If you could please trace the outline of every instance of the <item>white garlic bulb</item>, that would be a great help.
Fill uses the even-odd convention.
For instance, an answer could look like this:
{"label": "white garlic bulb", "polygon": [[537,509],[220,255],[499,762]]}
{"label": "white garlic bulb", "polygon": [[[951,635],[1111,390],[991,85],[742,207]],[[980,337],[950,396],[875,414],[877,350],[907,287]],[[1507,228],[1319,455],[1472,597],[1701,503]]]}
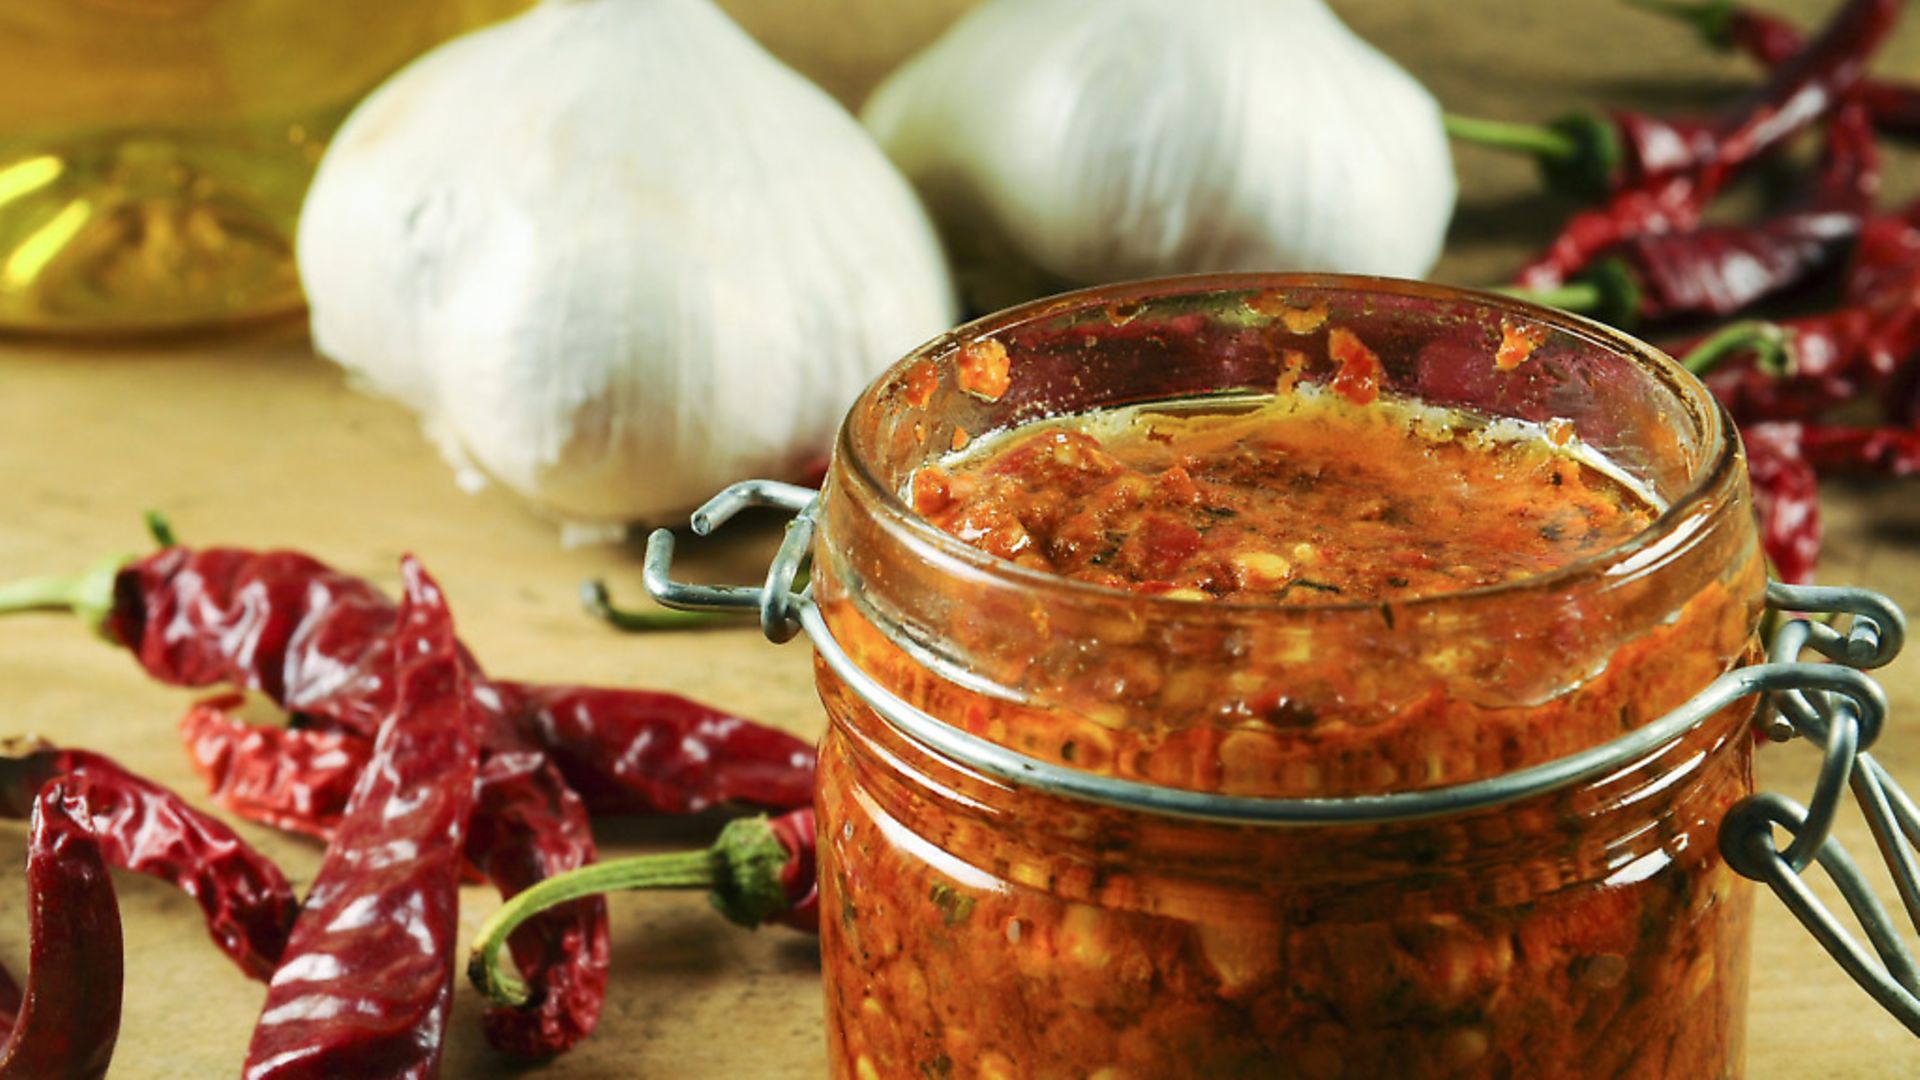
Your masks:
{"label": "white garlic bulb", "polygon": [[1438,104],[1420,84],[1351,31],[1317,0],[986,0],[881,85],[863,109],[863,122],[925,197],[967,275],[1033,268],[1057,282],[1085,284],[1184,272],[1269,269],[1332,270],[1418,277],[1437,259],[1457,191]]}
{"label": "white garlic bulb", "polygon": [[359,384],[409,405],[455,464],[502,482],[554,518],[579,525],[662,520],[744,476],[790,476],[822,453],[856,393],[887,363],[953,323],[952,289],[934,230],[911,190],[855,120],[825,94],[771,57],[707,0],[549,0],[521,17],[449,42],[397,74],[354,110],[324,157],[300,219],[297,254],[318,350],[345,366]]}

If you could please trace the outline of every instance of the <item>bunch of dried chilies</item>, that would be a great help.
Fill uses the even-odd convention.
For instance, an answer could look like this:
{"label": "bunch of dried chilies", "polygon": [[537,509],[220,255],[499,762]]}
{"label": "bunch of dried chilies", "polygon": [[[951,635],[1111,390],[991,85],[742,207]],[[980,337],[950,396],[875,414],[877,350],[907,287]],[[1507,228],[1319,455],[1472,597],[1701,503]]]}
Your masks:
{"label": "bunch of dried chilies", "polygon": [[[404,601],[397,606],[373,585],[294,552],[188,548],[167,544],[147,558],[113,560],[77,577],[38,579],[0,588],[0,612],[50,608],[76,611],[162,683],[226,691],[193,704],[179,726],[190,757],[218,803],[245,818],[325,839],[325,858],[303,903],[271,861],[172,793],[89,751],[32,746],[0,758],[0,816],[32,817],[29,857],[31,966],[22,989],[0,970],[0,1078],[103,1075],[117,1034],[123,955],[109,866],[171,880],[200,904],[211,936],[245,973],[270,984],[244,1072],[249,1078],[432,1074],[440,1057],[453,987],[457,888],[464,871],[520,900],[504,913],[475,981],[502,991],[483,1017],[486,1037],[500,1051],[535,1059],[563,1052],[591,1032],[600,1012],[609,959],[604,890],[663,885],[711,887],[735,921],[812,927],[812,747],[793,736],[667,693],[490,680],[458,640],[441,591],[413,559],[403,561]],[[747,857],[654,856],[676,867],[671,880],[630,870],[639,859],[596,864],[590,813],[693,813],[724,802],[788,812],[783,818],[736,820],[719,846]],[[285,726],[241,719],[241,690],[263,695],[288,713]],[[599,884],[558,897],[540,885],[593,863]],[[497,952],[504,943],[520,977],[499,972]]]}
{"label": "bunch of dried chilies", "polygon": [[[1543,252],[1517,273],[1514,292],[1598,317],[1628,330],[1668,334],[1670,348],[1716,392],[1742,429],[1768,554],[1779,578],[1810,581],[1821,543],[1815,474],[1834,470],[1908,474],[1920,465],[1920,202],[1893,212],[1876,205],[1881,173],[1875,134],[1920,139],[1920,86],[1869,78],[1866,68],[1899,17],[1901,0],[1847,0],[1810,41],[1780,17],[1726,0],[1633,0],[1637,5],[1683,20],[1714,44],[1740,51],[1769,69],[1764,83],[1713,118],[1679,120],[1629,112],[1575,115],[1542,127],[1452,118],[1455,136],[1534,153],[1551,187],[1600,202],[1573,215]],[[1814,126],[1823,129],[1824,151],[1817,169],[1787,203],[1759,221],[1738,225],[1706,223],[1703,214],[1730,181]],[[1713,324],[1784,296],[1807,312],[1778,322]],[[1830,422],[1827,414],[1863,398],[1880,403],[1881,418],[1870,427]]]}

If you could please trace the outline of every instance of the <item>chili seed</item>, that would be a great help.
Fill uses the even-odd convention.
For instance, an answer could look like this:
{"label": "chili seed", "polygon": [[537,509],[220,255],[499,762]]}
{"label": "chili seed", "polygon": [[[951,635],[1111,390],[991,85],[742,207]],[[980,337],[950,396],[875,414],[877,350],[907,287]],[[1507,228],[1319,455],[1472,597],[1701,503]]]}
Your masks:
{"label": "chili seed", "polygon": [[1233,995],[1256,987],[1279,973],[1281,962],[1281,929],[1272,923],[1209,923],[1195,924],[1194,934],[1202,954],[1218,980],[1223,993]]}
{"label": "chili seed", "polygon": [[1488,1035],[1484,1029],[1476,1026],[1458,1029],[1450,1033],[1443,1043],[1442,1054],[1447,1063],[1454,1068],[1463,1068],[1478,1062],[1486,1053],[1489,1047]]}
{"label": "chili seed", "polygon": [[1015,1073],[1012,1063],[1005,1055],[995,1052],[991,1052],[981,1057],[977,1072],[978,1080],[1013,1080]]}
{"label": "chili seed", "polygon": [[1603,954],[1588,958],[1581,972],[1580,979],[1583,984],[1596,989],[1610,989],[1620,984],[1627,972],[1627,960],[1618,954]]}
{"label": "chili seed", "polygon": [[1060,924],[1060,945],[1062,958],[1081,966],[1097,970],[1106,968],[1114,958],[1108,941],[1109,917],[1099,909],[1083,904],[1071,904]]}
{"label": "chili seed", "polygon": [[1685,1001],[1690,1005],[1697,1001],[1713,982],[1715,973],[1715,963],[1713,955],[1709,953],[1698,957],[1689,969],[1685,986]]}

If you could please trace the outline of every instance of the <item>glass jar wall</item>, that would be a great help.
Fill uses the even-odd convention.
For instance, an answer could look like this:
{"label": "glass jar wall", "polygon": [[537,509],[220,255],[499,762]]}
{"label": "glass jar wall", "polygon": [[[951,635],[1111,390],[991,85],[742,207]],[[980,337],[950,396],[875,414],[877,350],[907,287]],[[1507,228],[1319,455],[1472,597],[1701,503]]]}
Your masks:
{"label": "glass jar wall", "polygon": [[[1489,296],[1368,279],[1236,275],[1119,287],[1032,304],[963,328],[898,364],[854,406],[829,475],[815,547],[814,589],[829,628],[856,663],[893,693],[950,724],[1022,753],[1084,772],[1223,796],[1322,798],[1407,792],[1482,780],[1597,745],[1662,716],[1751,654],[1764,583],[1738,443],[1704,389],[1657,352],[1591,324]],[[1740,1070],[1750,892],[1721,862],[1713,839],[1722,812],[1750,789],[1750,704],[1731,709],[1640,761],[1597,779],[1472,814],[1354,826],[1272,827],[1189,820],[1084,802],[992,779],[905,739],[822,667],[819,684],[830,715],[819,791],[824,970],[836,1077],[1735,1075]],[[1294,352],[1309,358],[1304,381],[1327,379],[1327,336],[1352,332],[1380,356],[1383,393],[1488,418],[1513,417],[1578,440],[1664,508],[1650,528],[1600,555],[1514,583],[1400,601],[1302,605],[1184,600],[1086,584],[993,558],[918,519],[901,497],[914,472],[968,437],[1033,420],[1132,404],[1273,391]],[[959,370],[990,339],[1009,359],[1006,392],[984,395]],[[1515,328],[1537,344],[1518,366],[1494,361]]]}

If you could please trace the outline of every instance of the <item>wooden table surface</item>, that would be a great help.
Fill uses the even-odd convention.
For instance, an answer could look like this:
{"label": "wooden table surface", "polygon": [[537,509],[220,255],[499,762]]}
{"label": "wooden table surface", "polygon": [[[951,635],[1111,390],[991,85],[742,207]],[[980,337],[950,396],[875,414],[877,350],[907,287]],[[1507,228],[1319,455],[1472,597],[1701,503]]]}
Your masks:
{"label": "wooden table surface", "polygon": [[[629,598],[638,593],[638,545],[562,551],[551,528],[498,492],[462,495],[401,409],[350,393],[333,367],[313,356],[297,324],[167,347],[64,347],[42,342],[0,342],[0,471],[9,491],[0,519],[0,577],[77,569],[103,553],[145,547],[140,511],[165,509],[186,542],[297,547],[392,586],[397,556],[411,550],[441,577],[466,638],[491,671],[504,676],[643,685],[679,690],[810,736],[822,728],[805,645],[769,646],[751,628],[623,638],[584,618],[573,599],[581,578],[606,575]],[[810,940],[779,930],[748,934],[723,924],[697,895],[613,899],[614,976],[598,1035],[544,1072],[564,1077],[817,1077],[825,1071],[817,965]],[[1746,65],[1695,45],[1687,35],[1609,0],[1557,3],[1335,1],[1348,20],[1459,110],[1520,120],[1604,102],[1679,110],[1710,107],[1751,78]],[[241,1060],[264,993],[207,944],[190,900],[146,878],[116,875],[127,940],[128,990],[115,1076],[200,1077],[232,1074]],[[150,684],[124,654],[89,638],[70,618],[42,615],[0,620],[0,733],[30,733],[102,750],[191,795],[200,792],[173,733],[189,695]],[[1753,973],[1748,1068],[1753,1077],[1876,1077],[1920,1073],[1920,1044],[1870,1002],[1773,900],[1760,897]],[[727,5],[779,52],[851,101],[896,57],[933,34],[967,0],[833,0],[812,5],[738,0]],[[1569,206],[1541,195],[1526,165],[1470,148],[1457,154],[1464,199],[1439,279],[1470,284],[1499,279]],[[1824,489],[1830,536],[1821,579],[1873,586],[1920,612],[1920,488],[1894,483]],[[1920,785],[1920,649],[1883,672],[1895,716],[1877,752],[1896,774]],[[519,1071],[491,1055],[478,1034],[476,996],[459,985],[446,1076],[505,1076]],[[722,543],[697,544],[694,568],[716,580],[751,580],[775,538],[765,527]],[[599,830],[607,854],[702,843],[714,821],[609,823]],[[0,964],[25,970],[22,875],[0,872]],[[1794,744],[1763,753],[1760,782],[1805,799],[1816,752]],[[319,862],[318,846],[243,823],[238,827],[304,886]],[[1920,76],[1920,15],[1910,16],[1881,67]],[[1920,155],[1905,151],[1891,160],[1888,202],[1920,194]],[[486,888],[462,893],[462,927],[469,932],[497,901]],[[0,867],[22,865],[24,828],[0,827]],[[1863,826],[1848,816],[1838,833],[1857,852],[1870,853]],[[1781,4],[1808,22],[1830,3]]]}

